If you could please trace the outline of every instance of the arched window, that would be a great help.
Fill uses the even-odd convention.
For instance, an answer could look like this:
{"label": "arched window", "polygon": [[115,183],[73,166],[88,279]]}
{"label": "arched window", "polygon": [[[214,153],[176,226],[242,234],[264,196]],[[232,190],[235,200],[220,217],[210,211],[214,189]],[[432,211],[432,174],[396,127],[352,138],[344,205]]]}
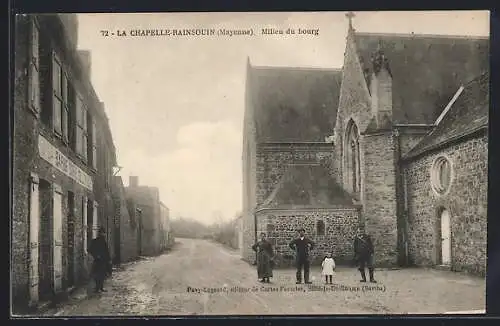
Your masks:
{"label": "arched window", "polygon": [[325,224],[322,220],[318,220],[320,221],[317,221],[316,227],[317,235],[325,235]]}
{"label": "arched window", "polygon": [[346,184],[346,188],[350,191],[355,195],[359,194],[361,188],[360,165],[359,131],[356,125],[353,120],[350,120],[347,126],[346,131],[346,144],[344,154],[345,179]]}

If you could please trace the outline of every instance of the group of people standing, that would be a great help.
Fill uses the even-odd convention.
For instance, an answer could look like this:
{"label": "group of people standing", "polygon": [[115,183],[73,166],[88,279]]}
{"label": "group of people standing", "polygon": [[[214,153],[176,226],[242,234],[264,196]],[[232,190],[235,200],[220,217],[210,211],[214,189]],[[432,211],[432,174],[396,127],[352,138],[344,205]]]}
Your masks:
{"label": "group of people standing", "polygon": [[[358,229],[353,245],[354,251],[354,260],[361,275],[361,282],[366,282],[366,268],[368,269],[370,282],[375,283],[374,274],[374,247],[371,237],[360,229]],[[312,240],[305,236],[305,231],[302,227],[299,231],[299,236],[289,243],[289,247],[296,252],[296,284],[302,284],[302,270],[304,273],[304,284],[312,284],[309,278],[310,272],[310,259],[309,261],[310,252],[315,248],[315,244]],[[260,282],[266,283],[270,283],[270,280],[273,276],[273,271],[275,263],[273,246],[267,238],[265,233],[261,233],[261,239],[251,247],[257,254],[256,264],[257,262],[257,273]],[[322,275],[324,276],[326,284],[332,284],[334,272],[336,267],[335,262],[331,252],[327,252],[322,262]]]}

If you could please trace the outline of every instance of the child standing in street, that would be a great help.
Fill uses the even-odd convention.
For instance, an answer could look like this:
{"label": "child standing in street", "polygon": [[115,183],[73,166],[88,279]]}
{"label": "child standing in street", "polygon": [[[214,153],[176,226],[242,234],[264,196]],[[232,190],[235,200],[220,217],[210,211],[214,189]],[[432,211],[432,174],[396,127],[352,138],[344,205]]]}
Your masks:
{"label": "child standing in street", "polygon": [[324,259],[322,263],[322,275],[324,275],[325,279],[325,284],[332,284],[332,281],[335,268],[335,262],[333,258],[331,253],[327,253],[327,255]]}

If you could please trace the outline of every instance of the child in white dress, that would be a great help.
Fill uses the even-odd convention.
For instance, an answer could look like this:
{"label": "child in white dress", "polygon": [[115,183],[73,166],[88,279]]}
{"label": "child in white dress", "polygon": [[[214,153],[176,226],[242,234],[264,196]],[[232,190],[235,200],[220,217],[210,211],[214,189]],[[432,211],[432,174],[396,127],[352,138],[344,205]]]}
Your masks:
{"label": "child in white dress", "polygon": [[322,263],[322,275],[324,275],[325,279],[325,284],[332,284],[332,279],[334,274],[335,266],[335,262],[333,258],[331,253],[328,253],[326,257],[324,259]]}

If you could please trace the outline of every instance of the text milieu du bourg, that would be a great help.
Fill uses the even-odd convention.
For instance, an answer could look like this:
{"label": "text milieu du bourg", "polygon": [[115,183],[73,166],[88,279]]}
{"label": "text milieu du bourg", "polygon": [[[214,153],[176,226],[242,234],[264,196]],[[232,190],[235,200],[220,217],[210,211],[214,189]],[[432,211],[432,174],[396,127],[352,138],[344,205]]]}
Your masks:
{"label": "text milieu du bourg", "polygon": [[277,286],[273,287],[265,286],[241,287],[240,286],[224,287],[194,287],[188,286],[185,292],[198,294],[207,293],[213,294],[218,293],[241,293],[270,292],[376,292],[374,291],[385,292],[386,288],[382,285],[347,286],[345,285],[311,285],[309,286]]}
{"label": "text milieu du bourg", "polygon": [[[106,30],[101,30],[101,35],[107,37],[112,36],[125,37],[129,36],[134,37],[177,37],[181,36],[185,37],[188,36],[201,37],[222,36],[226,36],[230,37],[235,36],[254,36],[256,33],[253,28],[245,29],[216,29],[195,28],[191,29],[141,29],[119,30],[114,31]],[[288,28],[284,29],[272,28],[263,28],[256,30],[259,35],[306,35],[319,36],[319,29],[303,28]]]}

